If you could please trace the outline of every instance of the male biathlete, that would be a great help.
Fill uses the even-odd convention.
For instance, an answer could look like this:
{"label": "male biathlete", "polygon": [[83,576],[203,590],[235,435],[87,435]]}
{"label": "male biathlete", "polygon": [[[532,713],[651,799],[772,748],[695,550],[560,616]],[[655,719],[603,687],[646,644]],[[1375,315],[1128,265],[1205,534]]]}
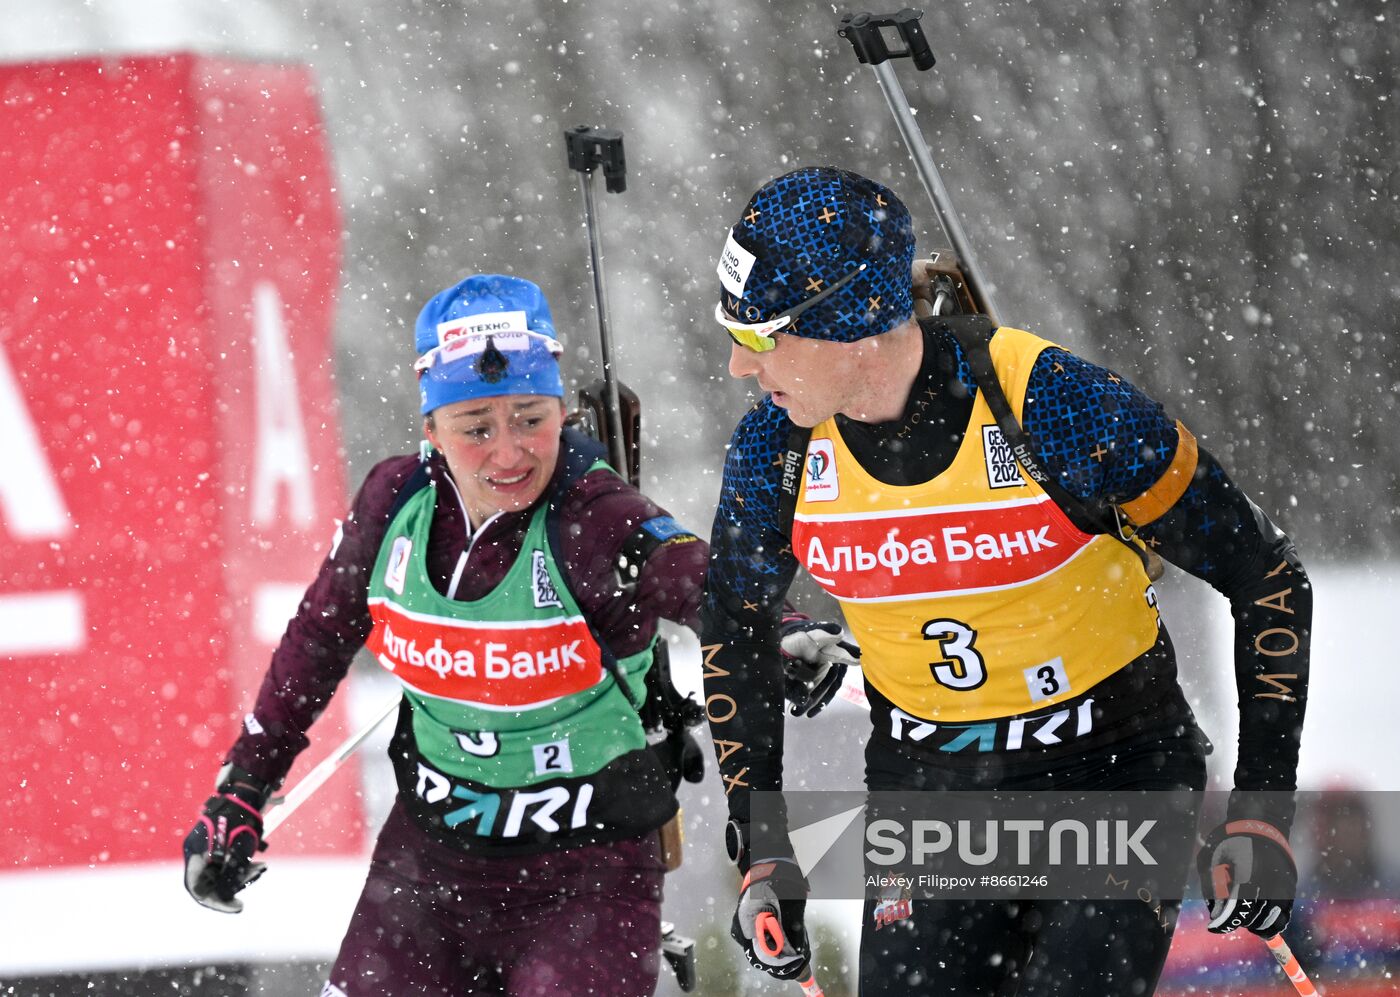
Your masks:
{"label": "male biathlete", "polygon": [[416,321],[417,366],[429,456],[393,456],[371,469],[326,559],[276,651],[254,707],[185,846],[187,889],[203,905],[230,913],[243,907],[236,894],[257,875],[263,811],[362,644],[402,683],[404,696],[391,748],[399,794],[377,841],[367,881],[325,989],[326,996],[652,994],[658,978],[663,864],[657,830],[676,814],[676,776],[648,741],[641,717],[660,617],[694,627],[708,547],[605,465],[600,445],[564,424],[563,386],[551,313],[538,286],[516,277],[478,274],[431,298]]}
{"label": "male biathlete", "polygon": [[[751,855],[750,792],[782,788],[784,674],[777,646],[784,596],[799,565],[839,602],[860,649],[871,713],[865,776],[870,790],[1040,790],[1203,789],[1204,744],[1183,694],[1147,567],[1154,552],[1212,585],[1231,602],[1240,722],[1236,790],[1293,790],[1307,685],[1311,593],[1292,544],[1182,425],[1124,379],[1026,331],[986,328],[981,350],[1049,483],[1043,488],[1018,461],[971,367],[978,349],[965,320],[915,319],[911,282],[914,242],[909,212],[890,189],[851,172],[815,167],[776,177],[749,199],[722,250],[717,318],[732,338],[729,372],[756,380],[766,396],[739,421],[726,459],[702,617],[706,698],[730,815],[728,846],[745,879],[731,929],[752,962],[776,977],[796,977],[810,958],[803,924],[805,883],[789,849]],[[867,901],[859,965],[862,994],[1150,994],[1170,944],[1172,918],[1137,900],[1091,902],[932,900],[894,908]],[[1278,883],[1294,873],[1287,843],[1292,801],[1262,813],[1256,797],[1235,796],[1229,819],[1206,841],[1205,868],[1228,867],[1233,879],[1211,906],[1211,929],[1275,934],[1287,923],[1292,900],[1261,895],[1259,877]],[[1118,536],[1086,527],[1085,510],[1105,513]],[[776,913],[786,945],[777,951],[770,919]]]}

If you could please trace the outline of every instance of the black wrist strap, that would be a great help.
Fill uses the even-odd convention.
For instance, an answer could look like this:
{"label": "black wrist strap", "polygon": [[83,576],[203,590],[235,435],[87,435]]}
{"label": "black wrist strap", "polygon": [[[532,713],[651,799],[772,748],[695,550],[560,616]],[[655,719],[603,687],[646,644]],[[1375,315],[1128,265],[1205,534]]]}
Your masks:
{"label": "black wrist strap", "polygon": [[275,787],[249,772],[230,764],[221,772],[216,789],[217,794],[234,796],[242,802],[260,811],[265,809]]}

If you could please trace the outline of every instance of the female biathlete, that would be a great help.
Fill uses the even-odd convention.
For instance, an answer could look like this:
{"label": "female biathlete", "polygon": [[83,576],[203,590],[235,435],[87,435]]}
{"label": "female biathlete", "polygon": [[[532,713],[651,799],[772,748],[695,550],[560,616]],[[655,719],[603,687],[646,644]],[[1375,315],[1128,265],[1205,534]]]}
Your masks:
{"label": "female biathlete", "polygon": [[651,994],[658,977],[663,866],[657,831],[676,814],[675,782],[660,752],[649,748],[642,719],[659,618],[694,627],[708,547],[605,465],[601,446],[564,424],[563,385],[550,310],[538,286],[511,276],[477,275],[431,298],[416,320],[421,407],[430,454],[390,457],[371,469],[338,536],[276,652],[251,712],[185,845],[187,889],[201,904],[224,912],[242,909],[236,894],[257,875],[263,811],[362,644],[403,684],[403,699],[391,750],[399,792],[373,853],[371,870],[324,992],[355,997],[413,994]]}

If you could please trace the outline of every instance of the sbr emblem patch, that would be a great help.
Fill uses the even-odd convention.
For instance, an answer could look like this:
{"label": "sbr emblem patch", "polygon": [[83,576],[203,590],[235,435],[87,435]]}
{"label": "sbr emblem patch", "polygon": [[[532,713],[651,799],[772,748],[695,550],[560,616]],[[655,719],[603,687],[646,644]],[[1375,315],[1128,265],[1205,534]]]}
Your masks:
{"label": "sbr emblem patch", "polygon": [[562,607],[562,602],[559,597],[548,572],[545,554],[542,550],[536,549],[532,552],[533,601],[536,608],[555,607]]}
{"label": "sbr emblem patch", "polygon": [[995,425],[984,425],[982,429],[985,463],[989,487],[994,489],[1020,487],[1025,483],[1019,466],[1000,428]]}

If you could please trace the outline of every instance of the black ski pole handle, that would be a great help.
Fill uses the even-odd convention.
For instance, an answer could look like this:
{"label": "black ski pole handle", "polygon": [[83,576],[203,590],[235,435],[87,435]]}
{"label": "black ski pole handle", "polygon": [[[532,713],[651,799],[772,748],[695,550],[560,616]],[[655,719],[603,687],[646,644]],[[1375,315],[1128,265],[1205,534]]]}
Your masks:
{"label": "black ski pole handle", "polygon": [[[910,58],[917,69],[923,71],[934,67],[935,58],[923,33],[919,21],[923,15],[922,11],[907,8],[893,14],[877,14],[866,12],[843,15],[838,33],[850,41],[860,63],[874,65],[896,58]],[[904,44],[902,48],[893,49],[889,47],[890,37],[885,29],[893,29]]]}
{"label": "black ski pole handle", "polygon": [[577,126],[565,130],[569,169],[588,174],[601,165],[608,193],[620,193],[626,190],[626,167],[622,133],[616,130],[583,126]]}

